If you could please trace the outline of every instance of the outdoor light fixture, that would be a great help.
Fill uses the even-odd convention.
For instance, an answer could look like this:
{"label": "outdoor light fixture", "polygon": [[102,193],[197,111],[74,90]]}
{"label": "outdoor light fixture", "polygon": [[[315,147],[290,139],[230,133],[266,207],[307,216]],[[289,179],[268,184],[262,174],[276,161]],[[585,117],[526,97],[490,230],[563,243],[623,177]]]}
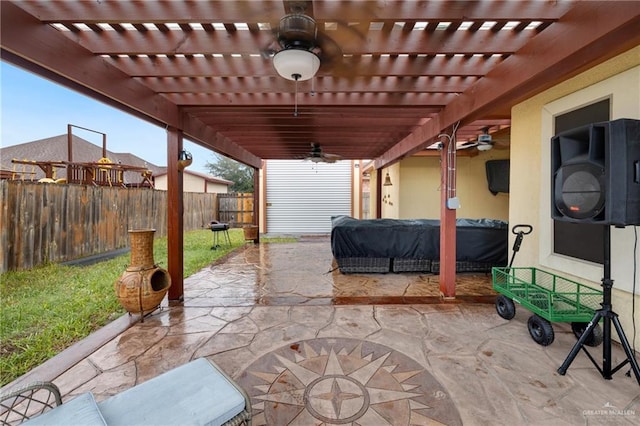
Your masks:
{"label": "outdoor light fixture", "polygon": [[297,98],[298,88],[298,81],[302,81],[310,79],[314,77],[320,66],[320,60],[317,55],[307,50],[293,48],[283,50],[275,54],[273,61],[273,65],[279,75],[286,79],[295,81],[295,97],[294,116],[298,117],[298,102]]}
{"label": "outdoor light fixture", "polygon": [[481,151],[487,151],[492,149],[492,144],[479,144],[477,147],[478,150]]}
{"label": "outdoor light fixture", "polygon": [[178,161],[177,165],[179,170],[183,170],[187,167],[192,164],[192,157],[191,153],[183,149],[184,150],[181,150],[178,157]]}
{"label": "outdoor light fixture", "polygon": [[315,76],[320,66],[320,60],[318,56],[312,52],[308,50],[293,48],[278,51],[273,58],[273,65],[278,74],[282,77],[289,80],[300,81],[308,80]]}
{"label": "outdoor light fixture", "polygon": [[488,133],[488,129],[486,128],[484,129],[483,130],[483,134],[479,135],[478,138],[478,142],[477,149],[480,151],[487,151],[492,149],[493,145],[492,138],[490,134]]}
{"label": "outdoor light fixture", "polygon": [[383,186],[392,186],[392,184],[389,173],[387,171],[386,175],[385,180],[383,184]]}

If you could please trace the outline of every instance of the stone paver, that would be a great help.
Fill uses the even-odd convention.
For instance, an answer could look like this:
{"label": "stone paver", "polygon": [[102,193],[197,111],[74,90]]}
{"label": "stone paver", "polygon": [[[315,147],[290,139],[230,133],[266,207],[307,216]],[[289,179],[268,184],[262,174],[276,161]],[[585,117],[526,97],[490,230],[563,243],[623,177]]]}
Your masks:
{"label": "stone paver", "polygon": [[[555,372],[576,340],[567,324],[554,324],[557,339],[548,347],[539,346],[529,337],[526,322],[529,313],[520,308],[511,322],[498,317],[492,304],[456,303],[428,304],[373,304],[337,305],[329,302],[335,294],[375,296],[397,296],[390,289],[422,295],[437,289],[437,277],[417,274],[343,275],[333,271],[328,241],[250,246],[229,258],[225,263],[209,267],[186,279],[184,306],[166,306],[127,330],[55,379],[67,399],[91,390],[99,401],[198,357],[209,357],[231,376],[251,395],[256,425],[321,424],[382,425],[390,424],[547,425],[640,424],[640,387],[633,377],[626,377],[627,366],[610,380],[604,380],[583,353],[579,354],[564,377]],[[491,295],[487,277],[479,276],[472,293]],[[624,358],[619,346],[613,345],[614,361]],[[300,301],[275,305],[263,304],[263,300]],[[601,347],[591,350],[596,360],[601,359]]]}

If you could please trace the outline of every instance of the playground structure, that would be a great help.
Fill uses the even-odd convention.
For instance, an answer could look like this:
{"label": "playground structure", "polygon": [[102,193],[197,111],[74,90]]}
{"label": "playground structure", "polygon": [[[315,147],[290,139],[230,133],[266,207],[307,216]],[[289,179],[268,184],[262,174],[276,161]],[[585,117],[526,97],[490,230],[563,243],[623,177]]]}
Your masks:
{"label": "playground structure", "polygon": [[[5,178],[12,180],[36,181],[43,183],[70,184],[78,184],[98,186],[121,187],[154,187],[153,172],[146,167],[122,164],[114,162],[108,158],[106,146],[106,134],[74,125],[68,124],[67,138],[68,144],[67,160],[47,161],[42,160],[12,159],[13,169],[9,172],[5,172]],[[94,162],[79,162],[73,160],[72,137],[72,127],[102,134],[102,157]],[[38,168],[44,173],[45,177],[36,179]],[[60,177],[60,170],[66,171],[66,177]],[[138,177],[137,181],[131,178]]]}

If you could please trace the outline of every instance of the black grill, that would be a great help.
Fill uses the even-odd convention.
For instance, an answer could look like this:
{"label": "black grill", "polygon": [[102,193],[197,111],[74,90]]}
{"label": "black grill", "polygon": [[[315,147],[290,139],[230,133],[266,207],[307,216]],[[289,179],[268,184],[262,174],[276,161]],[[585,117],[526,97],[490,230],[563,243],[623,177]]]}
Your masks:
{"label": "black grill", "polygon": [[223,241],[227,243],[228,246],[231,246],[230,236],[229,235],[228,230],[230,227],[228,223],[223,223],[216,221],[211,221],[209,225],[211,230],[213,233],[213,245],[210,249],[214,250],[220,247],[219,234],[221,231],[223,236]]}
{"label": "black grill", "polygon": [[220,231],[224,231],[229,229],[229,224],[227,223],[221,223],[216,221],[212,221],[210,224],[210,228],[212,232]]}

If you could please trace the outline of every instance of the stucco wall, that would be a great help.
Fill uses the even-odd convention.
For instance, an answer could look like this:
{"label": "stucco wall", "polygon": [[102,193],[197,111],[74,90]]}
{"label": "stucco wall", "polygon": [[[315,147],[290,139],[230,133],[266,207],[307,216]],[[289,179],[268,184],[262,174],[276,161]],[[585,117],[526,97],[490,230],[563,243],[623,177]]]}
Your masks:
{"label": "stucco wall", "polygon": [[[206,185],[206,193],[228,193],[228,185],[219,183],[211,182],[207,182]],[[196,192],[198,191],[193,191]]]}
{"label": "stucco wall", "polygon": [[[475,157],[457,157],[457,195],[461,206],[455,214],[460,218],[484,218],[508,220],[508,212],[509,194],[498,193],[495,197],[488,189],[485,163],[490,160],[509,158],[509,150],[493,149],[489,151],[481,152]],[[440,157],[411,157],[400,161],[399,217],[405,219],[417,218],[440,219],[441,194],[440,189]]]}
{"label": "stucco wall", "polygon": [[157,190],[167,190],[168,186],[168,178],[167,174],[164,174],[160,176],[155,176],[154,181],[154,188]]}
{"label": "stucco wall", "polygon": [[[550,217],[550,155],[549,142],[554,133],[553,124],[555,116],[606,98],[611,99],[611,119],[624,118],[640,118],[640,46],[589,70],[515,106],[512,111],[511,146],[510,208],[509,223],[527,223],[534,226],[534,232],[526,238],[516,259],[516,265],[536,266],[599,288],[603,272],[601,265],[552,254],[552,221]],[[621,229],[612,228],[612,268],[611,273],[614,280],[613,303],[629,339],[634,338],[628,334],[632,327],[631,305],[632,297],[630,293],[633,281],[633,254],[634,226]],[[640,335],[635,341],[640,346]],[[640,282],[639,271],[635,281]],[[640,303],[640,298],[636,295],[636,303]],[[640,265],[640,259],[635,260]]]}
{"label": "stucco wall", "polygon": [[183,192],[205,192],[205,181],[201,178],[185,173],[183,175]]}
{"label": "stucco wall", "polygon": [[[224,184],[220,184],[212,182],[206,182],[203,178],[196,175],[192,175],[184,172],[183,179],[183,192],[216,193],[228,193],[228,186]],[[155,177],[155,189],[162,190],[167,190],[167,174]]]}
{"label": "stucco wall", "polygon": [[[390,186],[382,186],[381,196],[382,200],[381,209],[381,214],[382,218],[390,218],[397,219],[402,218],[400,215],[400,190],[401,186],[400,177],[400,171],[401,167],[400,163],[396,163],[391,166],[382,170],[382,183],[384,184],[386,178],[386,174],[389,173],[390,178],[392,185]],[[375,212],[375,206],[372,211]]]}

